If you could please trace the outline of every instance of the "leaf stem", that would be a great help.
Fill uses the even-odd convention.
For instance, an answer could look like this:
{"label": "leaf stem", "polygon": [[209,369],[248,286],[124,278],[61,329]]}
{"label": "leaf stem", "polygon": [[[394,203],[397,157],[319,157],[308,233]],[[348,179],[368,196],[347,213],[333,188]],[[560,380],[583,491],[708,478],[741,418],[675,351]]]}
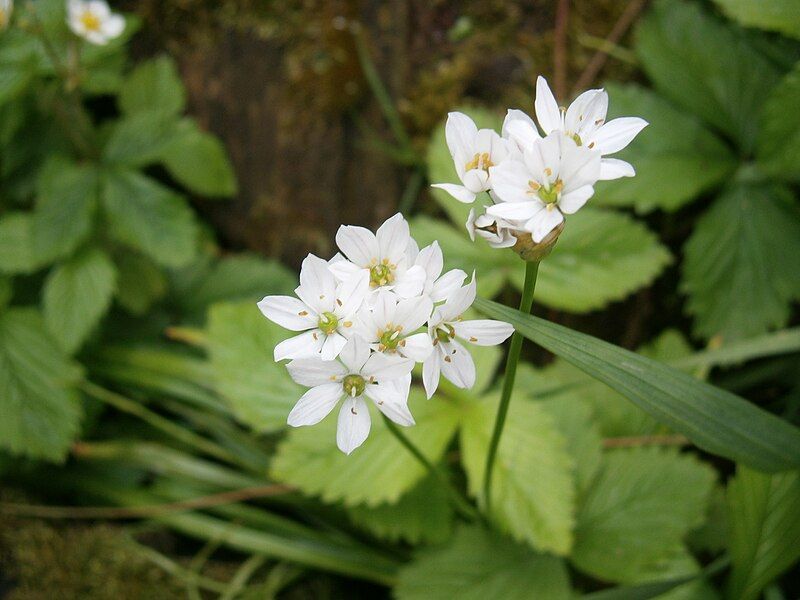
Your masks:
{"label": "leaf stem", "polygon": [[[492,477],[496,455],[506,418],[514,385],[523,339],[522,335],[516,330],[512,337],[506,364],[501,398],[497,413],[485,465],[483,487],[485,506],[488,515],[491,503],[490,496]],[[531,310],[539,266],[539,262],[526,262],[526,270],[522,296],[519,310],[527,315]]]}
{"label": "leaf stem", "polygon": [[428,460],[424,455],[408,438],[399,428],[398,426],[384,415],[382,415],[385,424],[387,428],[395,437],[425,468],[445,489],[448,493],[448,497],[457,513],[468,521],[474,521],[480,517],[479,513],[457,489],[452,484],[447,476],[435,465]]}

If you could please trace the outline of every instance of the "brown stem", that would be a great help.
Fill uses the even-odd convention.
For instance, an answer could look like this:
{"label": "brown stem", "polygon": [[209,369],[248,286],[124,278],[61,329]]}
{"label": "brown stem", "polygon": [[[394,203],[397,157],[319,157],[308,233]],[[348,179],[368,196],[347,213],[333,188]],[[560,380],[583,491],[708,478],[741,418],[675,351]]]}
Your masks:
{"label": "brown stem", "polygon": [[635,436],[607,438],[603,440],[603,448],[625,448],[656,445],[671,446],[682,446],[691,444],[689,439],[682,435],[676,434],[666,434],[662,435]]}
{"label": "brown stem", "polygon": [[598,49],[580,76],[573,91],[574,94],[588,87],[594,83],[599,73],[607,61],[608,57],[607,47],[615,45],[619,42],[634,22],[646,4],[647,0],[632,0],[627,6],[611,30],[606,39],[605,48]]}
{"label": "brown stem", "polygon": [[555,94],[561,101],[565,101],[567,88],[567,29],[569,17],[569,11],[570,5],[569,0],[558,0],[555,19],[554,42],[554,82]]}

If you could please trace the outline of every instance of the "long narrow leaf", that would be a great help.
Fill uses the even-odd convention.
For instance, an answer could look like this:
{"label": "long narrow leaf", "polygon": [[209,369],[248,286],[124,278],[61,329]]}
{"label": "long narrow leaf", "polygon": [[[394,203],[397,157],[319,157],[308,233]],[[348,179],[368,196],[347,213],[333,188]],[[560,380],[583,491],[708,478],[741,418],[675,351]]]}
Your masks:
{"label": "long narrow leaf", "polygon": [[666,365],[595,338],[478,297],[474,307],[490,316],[510,323],[524,336],[564,359],[623,395],[658,420],[686,436],[701,449],[745,464],[760,471],[775,472],[800,468],[800,429],[731,393],[705,383]]}

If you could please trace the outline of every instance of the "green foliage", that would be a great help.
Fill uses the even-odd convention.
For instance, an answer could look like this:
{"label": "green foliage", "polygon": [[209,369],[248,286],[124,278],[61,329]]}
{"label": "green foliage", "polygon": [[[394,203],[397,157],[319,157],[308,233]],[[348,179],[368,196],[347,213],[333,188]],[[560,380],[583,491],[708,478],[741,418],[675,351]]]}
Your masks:
{"label": "green foliage", "polygon": [[761,116],[761,128],[758,140],[758,160],[764,169],[775,176],[787,180],[800,180],[800,116],[794,108],[800,104],[800,62],[791,70],[770,94],[765,103]]}
{"label": "green foliage", "polygon": [[455,598],[467,600],[480,600],[488,598],[502,598],[506,600],[545,598],[549,600],[565,600],[572,597],[567,571],[563,561],[555,557],[535,553],[525,546],[477,526],[461,526],[448,544],[419,552],[414,561],[400,571],[399,582],[394,592],[399,600],[449,600]]}
{"label": "green foliage", "polygon": [[34,271],[39,267],[39,262],[34,252],[32,237],[32,220],[30,214],[21,212],[10,212],[0,216],[0,272],[11,274],[21,273],[26,274]]}
{"label": "green foliage", "polygon": [[51,271],[44,285],[43,292],[43,315],[48,328],[63,349],[69,353],[77,351],[91,332],[108,310],[115,291],[116,271],[111,260],[103,251],[96,248],[87,248],[72,257]]}
{"label": "green foliage", "polygon": [[117,271],[116,300],[125,310],[135,315],[143,315],[157,301],[165,295],[168,285],[166,277],[156,264],[145,256],[126,249],[116,254],[114,260]]}
{"label": "green foliage", "polygon": [[129,75],[119,90],[118,103],[122,113],[131,114],[143,111],[158,110],[173,117],[179,115],[184,111],[186,104],[186,93],[173,60],[166,56],[160,56],[137,66]]}
{"label": "green foliage", "polygon": [[157,161],[166,147],[172,142],[174,135],[174,117],[157,109],[153,109],[124,116],[113,125],[108,140],[103,149],[103,160],[111,165],[129,167],[142,167]]}
{"label": "green foliage", "polygon": [[[492,518],[502,530],[519,541],[527,542],[536,549],[566,556],[572,545],[572,529],[574,522],[575,483],[573,477],[574,464],[566,446],[566,439],[559,429],[553,416],[538,404],[527,402],[513,402],[510,408],[507,423],[499,446],[492,488]],[[499,397],[491,396],[468,405],[464,414],[460,438],[462,453],[462,463],[467,474],[470,493],[478,498],[481,494],[487,453]]]}
{"label": "green foliage", "polygon": [[800,38],[800,12],[794,0],[714,0],[719,7],[731,18],[736,20],[745,26],[756,27],[772,31],[777,31],[786,35]]}
{"label": "green foliage", "polygon": [[40,316],[32,309],[9,309],[0,313],[0,411],[4,417],[0,421],[0,447],[14,454],[56,461],[64,460],[73,437],[77,432],[81,414],[78,395],[69,387],[80,378],[80,369],[67,358],[47,332]]}
{"label": "green foliage", "polygon": [[257,431],[274,431],[285,427],[286,417],[294,404],[302,394],[302,389],[292,382],[283,364],[274,363],[273,352],[275,345],[290,334],[261,315],[254,302],[217,304],[208,311],[208,342],[212,368],[217,390],[230,406],[240,421]]}
{"label": "green foliage", "polygon": [[764,471],[771,472],[800,468],[800,430],[791,424],[722,389],[709,385],[666,365],[592,337],[477,297],[475,308],[494,318],[511,323],[519,333],[576,366],[599,381],[613,388],[662,423],[685,435],[699,447]]}
{"label": "green foliage", "polygon": [[578,510],[574,549],[570,558],[578,568],[602,580],[629,583],[641,582],[640,577],[661,560],[669,558],[686,534],[703,519],[715,476],[714,471],[692,457],[669,450],[654,448],[637,448],[611,451],[605,455],[602,467]]}
{"label": "green foliage", "polygon": [[374,507],[360,505],[347,509],[349,517],[356,525],[369,531],[380,538],[396,542],[402,540],[412,544],[429,543],[434,544],[446,542],[452,533],[454,513],[445,488],[430,475],[400,498],[396,503],[379,505]]}
{"label": "green foliage", "polygon": [[[336,446],[337,407],[318,426],[293,429],[279,446],[270,472],[275,479],[291,485],[310,495],[318,495],[326,502],[340,502],[349,507],[362,504],[372,507],[396,502],[424,478],[426,471],[387,429],[374,407],[370,407],[372,419],[371,431],[368,438],[361,447],[349,456],[342,453]],[[418,424],[403,431],[414,445],[431,461],[439,462],[458,425],[460,414],[458,407],[447,401],[428,401],[418,390],[412,390],[409,400],[409,407]],[[297,394],[288,399],[291,404],[301,395]]]}
{"label": "green foliage", "polygon": [[729,584],[729,597],[750,600],[757,598],[763,588],[800,558],[800,475],[796,472],[768,476],[739,465],[734,479],[728,485],[728,504],[730,528],[730,549],[732,568]]}
{"label": "green foliage", "polygon": [[727,190],[699,221],[685,248],[683,288],[691,297],[686,308],[696,316],[695,327],[698,333],[708,337],[720,334],[727,340],[755,335],[787,323],[790,313],[790,302],[800,296],[800,270],[796,262],[785,258],[800,255],[800,211],[793,204],[790,192],[782,187],[740,186]]}

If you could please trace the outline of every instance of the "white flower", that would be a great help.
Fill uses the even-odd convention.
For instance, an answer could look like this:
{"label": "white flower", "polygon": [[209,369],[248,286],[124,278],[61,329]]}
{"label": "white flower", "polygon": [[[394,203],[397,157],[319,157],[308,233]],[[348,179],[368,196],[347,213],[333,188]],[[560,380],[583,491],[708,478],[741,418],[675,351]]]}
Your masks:
{"label": "white flower", "polygon": [[473,304],[476,293],[476,279],[473,273],[472,282],[458,290],[442,305],[436,308],[429,322],[428,330],[434,349],[423,365],[423,382],[428,398],[432,397],[438,386],[440,374],[460,388],[470,388],[474,385],[476,374],[474,362],[470,354],[456,338],[469,343],[484,346],[498,345],[505,341],[513,332],[513,327],[505,322],[493,320],[461,320],[461,315]]}
{"label": "white flower", "polygon": [[392,291],[381,291],[376,296],[375,302],[369,307],[365,307],[360,313],[356,333],[369,343],[371,348],[376,351],[411,359],[417,362],[423,362],[433,350],[431,340],[426,332],[417,332],[430,318],[433,308],[433,303],[429,296],[420,296],[408,299],[399,299]]}
{"label": "white flower", "polygon": [[125,20],[120,14],[112,13],[107,3],[103,0],[67,0],[67,23],[73,33],[96,45],[105,45],[111,40],[121,35],[125,27]]}
{"label": "white flower", "polygon": [[425,270],[419,266],[410,266],[409,254],[416,252],[417,247],[410,236],[408,224],[399,212],[382,224],[375,234],[365,228],[356,226],[341,226],[336,235],[337,245],[347,260],[336,258],[330,263],[330,268],[339,280],[344,280],[359,272],[367,273],[370,289],[390,289],[403,299],[418,296],[422,291],[426,277]]}
{"label": "white flower", "polygon": [[[535,107],[536,116],[540,126],[545,135],[558,131],[573,139],[577,144],[599,152],[602,157],[613,154],[625,148],[648,123],[643,119],[636,117],[622,117],[606,122],[609,99],[607,92],[601,89],[589,90],[579,95],[566,110],[560,109],[545,79],[540,76],[537,80]],[[529,146],[540,137],[531,119],[521,111],[509,110],[503,126],[503,135],[514,141],[522,149]],[[634,176],[635,172],[630,164],[619,159],[602,158],[599,179],[606,180]]]}
{"label": "white flower", "polygon": [[600,171],[600,154],[578,144],[572,139],[557,131],[539,139],[525,149],[520,160],[511,160],[492,168],[493,192],[500,202],[487,208],[486,213],[491,216],[515,223],[519,223],[521,228],[531,233],[534,242],[538,243],[564,220],[563,214],[571,214],[579,210],[594,193],[593,185],[598,179]]}
{"label": "white flower", "polygon": [[429,296],[434,303],[443,301],[457,289],[461,287],[467,276],[463,270],[455,269],[449,271],[442,275],[444,263],[442,252],[437,240],[420,251],[414,259],[414,265],[422,267],[426,274],[426,279],[423,287],[422,294]]}
{"label": "white flower", "polygon": [[476,125],[467,115],[457,112],[450,112],[445,127],[447,144],[455,165],[457,175],[464,185],[448,184],[435,184],[431,186],[444,190],[460,202],[469,203],[474,201],[477,194],[491,189],[490,174],[490,167],[501,164],[509,154],[509,143],[491,129],[478,130]]}
{"label": "white flower", "polygon": [[354,329],[355,315],[363,303],[369,288],[369,278],[367,272],[355,273],[343,281],[337,282],[326,261],[310,254],[303,261],[300,273],[300,285],[295,291],[298,298],[287,296],[267,296],[258,303],[259,310],[270,320],[290,330],[304,332],[277,345],[274,350],[275,361],[317,356],[324,360],[332,360],[340,353]]}
{"label": "white flower", "polygon": [[413,360],[371,352],[367,343],[358,336],[353,336],[339,354],[339,360],[325,361],[318,359],[298,359],[288,363],[287,368],[294,381],[310,388],[298,401],[288,416],[288,424],[293,427],[316,424],[328,415],[340,400],[344,398],[338,417],[337,444],[342,451],[349,454],[363,443],[369,434],[371,423],[368,407],[364,400],[364,396],[370,399],[383,414],[399,425],[409,426],[415,423],[407,405],[411,371],[414,364]]}
{"label": "white flower", "polygon": [[516,229],[514,224],[499,218],[486,214],[478,215],[473,208],[471,209],[466,222],[466,228],[471,240],[474,242],[476,235],[486,240],[490,247],[498,249],[510,247],[516,245],[517,239],[511,232]]}
{"label": "white flower", "polygon": [[6,29],[10,23],[11,17],[13,12],[14,4],[13,0],[0,0],[0,29]]}

